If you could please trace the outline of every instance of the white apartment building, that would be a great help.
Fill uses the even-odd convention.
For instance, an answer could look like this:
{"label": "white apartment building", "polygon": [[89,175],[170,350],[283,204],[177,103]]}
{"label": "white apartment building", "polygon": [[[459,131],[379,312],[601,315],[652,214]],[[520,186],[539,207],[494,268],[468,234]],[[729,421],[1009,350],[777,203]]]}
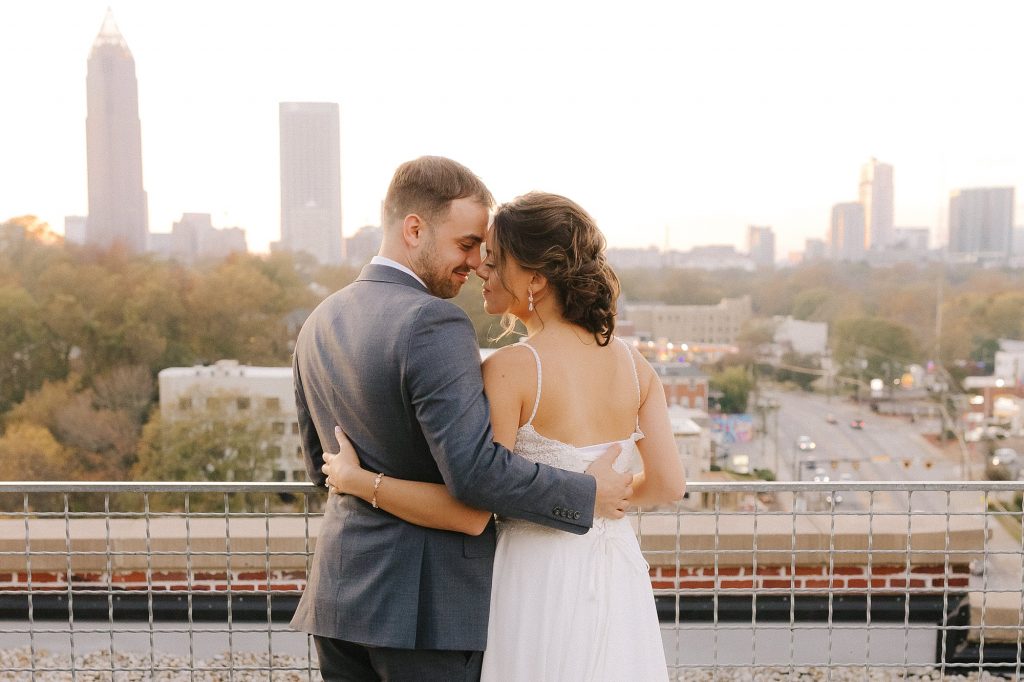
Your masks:
{"label": "white apartment building", "polygon": [[1009,385],[1015,386],[1024,383],[1024,341],[1004,339],[999,339],[1000,350],[995,353],[994,376],[1003,380]]}
{"label": "white apartment building", "polygon": [[256,418],[269,420],[273,441],[265,445],[277,454],[276,480],[307,481],[304,463],[302,458],[291,367],[261,367],[241,365],[236,360],[221,360],[210,366],[174,367],[161,370],[158,375],[160,409],[163,420],[170,421],[189,416],[201,415],[217,401],[217,405],[238,413],[249,412]]}
{"label": "white apartment building", "polygon": [[773,318],[775,326],[774,339],[776,356],[780,357],[788,350],[804,355],[813,355],[820,356],[825,354],[827,350],[828,324],[824,322],[817,322],[794,319],[790,316],[777,316]]}

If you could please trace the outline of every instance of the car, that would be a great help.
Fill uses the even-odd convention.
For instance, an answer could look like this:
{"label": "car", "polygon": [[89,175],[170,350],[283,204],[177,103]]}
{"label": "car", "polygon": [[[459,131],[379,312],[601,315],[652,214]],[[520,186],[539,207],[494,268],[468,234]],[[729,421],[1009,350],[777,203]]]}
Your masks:
{"label": "car", "polygon": [[989,468],[1003,473],[998,479],[1006,478],[1011,480],[1019,478],[1021,470],[1021,459],[1015,449],[1006,447],[1002,447],[994,450],[989,460]]}
{"label": "car", "polygon": [[838,423],[838,421],[836,417],[833,413],[828,413],[825,417],[826,422],[833,425]]}
{"label": "car", "polygon": [[[832,491],[827,493],[824,493],[823,498],[827,505],[837,505],[843,503],[843,497],[841,492],[836,491]],[[830,478],[822,467],[815,468],[813,482],[826,483],[830,482]]]}
{"label": "car", "polygon": [[964,440],[968,442],[979,442],[985,440],[1001,440],[1005,439],[1010,435],[1008,431],[999,427],[993,426],[978,426],[964,432]]}
{"label": "car", "polygon": [[860,430],[864,428],[865,424],[863,419],[856,418],[858,419],[853,419],[850,423],[850,427],[854,429]]}
{"label": "car", "polygon": [[805,435],[801,435],[797,440],[796,444],[797,448],[801,451],[810,451],[816,449],[816,444],[810,437]]}

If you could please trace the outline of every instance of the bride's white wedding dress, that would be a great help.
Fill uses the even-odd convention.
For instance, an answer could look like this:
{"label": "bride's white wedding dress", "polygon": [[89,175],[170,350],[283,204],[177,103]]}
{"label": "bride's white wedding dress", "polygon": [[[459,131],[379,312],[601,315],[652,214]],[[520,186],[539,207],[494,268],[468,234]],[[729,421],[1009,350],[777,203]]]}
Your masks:
{"label": "bride's white wedding dress", "polygon": [[[629,519],[613,520],[598,518],[586,535],[573,535],[521,520],[499,520],[491,599],[487,649],[484,654],[482,682],[611,682],[668,680],[667,668],[647,565]],[[541,399],[541,361],[535,349],[523,342],[534,353],[538,374],[537,398],[530,419],[518,431],[514,452],[526,459],[581,473],[614,443],[603,443],[579,448],[541,435],[531,426]],[[643,437],[638,424],[635,433],[619,442],[623,448],[614,468],[626,472],[637,454],[636,441]],[[631,350],[623,344],[632,362]]]}

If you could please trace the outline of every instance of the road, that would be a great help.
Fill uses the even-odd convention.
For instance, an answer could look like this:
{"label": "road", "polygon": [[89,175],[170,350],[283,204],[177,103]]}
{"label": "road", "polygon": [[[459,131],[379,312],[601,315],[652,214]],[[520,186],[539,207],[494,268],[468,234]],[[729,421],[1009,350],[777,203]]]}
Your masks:
{"label": "road", "polygon": [[[762,399],[773,400],[779,405],[778,410],[767,417],[767,435],[764,439],[735,447],[733,451],[749,454],[753,467],[775,470],[778,480],[814,480],[815,474],[828,476],[831,481],[852,480],[910,481],[947,480],[962,480],[961,462],[938,450],[922,436],[923,423],[909,423],[906,418],[881,416],[871,412],[865,404],[859,405],[842,398],[827,400],[825,396],[797,391],[778,391],[762,392]],[[843,508],[857,510],[908,511],[907,496],[898,494],[844,495]],[[946,512],[947,502],[945,493],[915,493],[910,501],[913,511]],[[796,443],[801,436],[809,436],[817,446],[813,450],[800,451]],[[976,500],[951,500],[952,507],[959,509],[963,505],[976,506]],[[863,429],[850,428],[854,419],[863,419]],[[835,417],[836,423],[826,421],[828,413]]]}
{"label": "road", "polygon": [[[958,449],[952,448],[942,452],[924,438],[921,433],[937,431],[939,425],[874,414],[866,407],[841,398],[827,400],[824,396],[798,391],[773,390],[762,393],[761,398],[778,403],[778,410],[767,417],[767,435],[750,443],[732,445],[732,453],[749,455],[752,467],[776,470],[778,480],[813,480],[817,471],[833,481],[851,480],[904,481],[953,481],[965,479]],[[988,499],[976,493],[918,492],[908,498],[906,493],[845,493],[838,484],[842,501],[835,509],[844,513],[870,510],[879,513],[919,512],[943,514],[947,512],[984,514]],[[1006,532],[992,516],[985,575],[970,578],[973,590],[1018,589],[1024,577],[1020,560],[1021,542]],[[786,509],[794,504],[829,510],[831,504],[823,498],[799,500],[778,500]],[[816,444],[814,451],[801,451],[796,447],[800,436],[809,436]],[[980,473],[982,465],[980,452],[971,454],[972,461],[967,463],[969,473]],[[853,419],[864,419],[864,429],[852,429],[850,424]],[[827,414],[835,415],[835,425],[826,420]],[[754,420],[761,427],[761,418],[758,414]]]}

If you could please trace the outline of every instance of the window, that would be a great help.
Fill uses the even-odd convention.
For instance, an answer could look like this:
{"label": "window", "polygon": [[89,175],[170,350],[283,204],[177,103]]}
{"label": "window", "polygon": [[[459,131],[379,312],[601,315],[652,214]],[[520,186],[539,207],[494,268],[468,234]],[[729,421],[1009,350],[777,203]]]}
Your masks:
{"label": "window", "polygon": [[275,397],[265,399],[265,406],[267,410],[272,411],[280,411],[280,399]]}
{"label": "window", "polygon": [[298,422],[292,422],[291,427],[291,432],[294,436],[295,435],[299,434],[299,426]]}
{"label": "window", "polygon": [[278,482],[286,480],[286,472],[282,470],[275,470],[273,473],[273,480]]}
{"label": "window", "polygon": [[283,435],[285,431],[285,426],[284,422],[274,422],[272,425],[272,433],[279,435]]}
{"label": "window", "polygon": [[222,404],[220,398],[214,397],[208,397],[206,400],[206,408],[209,410],[219,410]]}
{"label": "window", "polygon": [[250,397],[238,397],[236,400],[237,409],[242,410],[246,410],[250,408],[251,402]]}
{"label": "window", "polygon": [[192,399],[188,397],[181,397],[178,402],[178,409],[182,411],[186,411],[191,410],[192,406]]}
{"label": "window", "polygon": [[282,450],[279,446],[272,445],[267,447],[267,452],[271,457],[280,458]]}

